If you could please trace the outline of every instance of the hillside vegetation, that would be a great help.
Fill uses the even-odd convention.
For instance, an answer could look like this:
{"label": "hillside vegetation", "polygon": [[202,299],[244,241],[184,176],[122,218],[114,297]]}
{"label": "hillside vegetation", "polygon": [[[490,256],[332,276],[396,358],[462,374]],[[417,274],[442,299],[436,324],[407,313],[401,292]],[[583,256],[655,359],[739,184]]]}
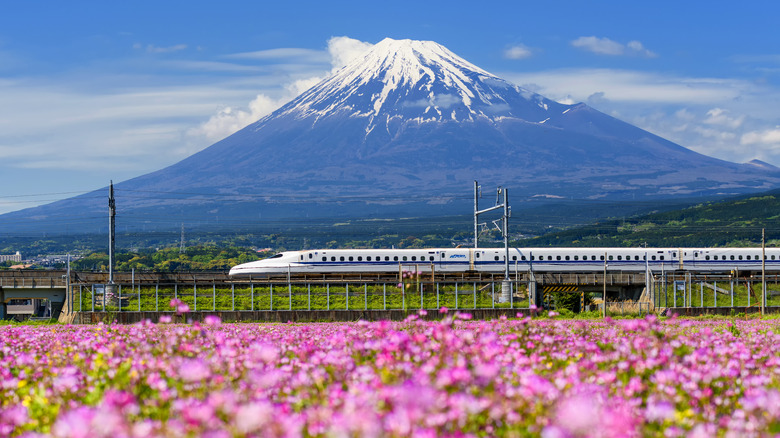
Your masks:
{"label": "hillside vegetation", "polygon": [[760,245],[762,228],[766,230],[768,245],[780,245],[780,213],[780,191],[773,191],[759,195],[739,198],[718,202],[710,202],[679,210],[650,214],[632,218],[602,221],[589,225],[512,242],[519,246],[560,246],[635,247],[644,245],[661,247],[712,246],[751,246]]}

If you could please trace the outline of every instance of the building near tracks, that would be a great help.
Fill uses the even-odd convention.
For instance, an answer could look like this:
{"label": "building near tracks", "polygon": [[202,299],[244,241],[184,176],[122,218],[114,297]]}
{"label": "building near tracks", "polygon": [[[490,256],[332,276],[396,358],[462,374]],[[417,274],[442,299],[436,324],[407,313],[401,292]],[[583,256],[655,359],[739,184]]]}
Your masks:
{"label": "building near tracks", "polygon": [[16,262],[20,262],[22,261],[22,257],[20,252],[18,250],[15,254],[11,255],[4,255],[0,254],[0,263],[2,262],[11,261]]}

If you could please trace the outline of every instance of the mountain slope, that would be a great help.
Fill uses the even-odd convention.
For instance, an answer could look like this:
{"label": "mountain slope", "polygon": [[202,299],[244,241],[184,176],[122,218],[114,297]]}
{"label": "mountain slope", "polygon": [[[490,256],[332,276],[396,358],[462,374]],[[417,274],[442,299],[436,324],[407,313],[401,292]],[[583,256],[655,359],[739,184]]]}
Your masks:
{"label": "mountain slope", "polygon": [[[514,200],[532,199],[536,195],[589,199],[639,199],[753,192],[780,186],[780,169],[769,166],[736,164],[701,155],[581,104],[563,105],[514,85],[469,63],[435,42],[385,39],[359,58],[266,117],[177,164],[117,185],[118,203],[128,221],[155,223],[230,220],[244,222],[261,218],[299,216],[363,216],[373,214],[432,214],[469,210],[472,180],[478,180],[485,186],[503,185],[513,189]],[[19,220],[35,216],[38,227],[70,212],[105,212],[101,195],[92,194],[6,215]]]}

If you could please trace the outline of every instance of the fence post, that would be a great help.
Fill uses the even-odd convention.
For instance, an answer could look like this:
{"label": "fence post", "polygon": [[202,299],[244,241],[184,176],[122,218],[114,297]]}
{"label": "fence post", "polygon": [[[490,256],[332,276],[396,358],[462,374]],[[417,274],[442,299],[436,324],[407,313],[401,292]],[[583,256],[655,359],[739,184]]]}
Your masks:
{"label": "fence post", "polygon": [[455,309],[458,309],[458,297],[459,293],[458,288],[458,284],[456,281],[455,286]]}
{"label": "fence post", "polygon": [[730,291],[731,303],[731,307],[734,307],[734,289],[733,278],[731,278],[730,281]]}
{"label": "fence post", "polygon": [[476,309],[477,307],[477,291],[476,282],[473,282],[473,308]]}
{"label": "fence post", "polygon": [[704,308],[703,301],[703,281],[700,281],[700,307]]}
{"label": "fence post", "polygon": [[159,310],[159,280],[157,280],[155,288],[155,311],[158,312]]}
{"label": "fence post", "polygon": [[387,310],[386,299],[386,283],[383,283],[383,310]]}
{"label": "fence post", "polygon": [[326,283],[326,306],[327,310],[330,310],[330,300],[329,287],[330,283]]}
{"label": "fence post", "polygon": [[365,283],[364,286],[364,310],[367,310],[368,299],[367,298],[367,283]]}
{"label": "fence post", "polygon": [[491,279],[491,298],[492,306],[491,306],[494,310],[495,306],[495,283],[494,279]]}
{"label": "fence post", "polygon": [[231,293],[232,311],[235,311],[235,284],[233,283],[231,283]]}
{"label": "fence post", "polygon": [[714,281],[713,295],[714,297],[714,307],[718,307],[717,302],[717,281]]}
{"label": "fence post", "polygon": [[439,284],[437,281],[436,286],[436,308],[439,309],[441,308],[440,303],[440,295],[439,288]]}
{"label": "fence post", "polygon": [[193,283],[194,289],[193,287],[194,301],[194,311],[197,312],[197,281],[193,276]]}
{"label": "fence post", "polygon": [[95,298],[94,288],[94,284],[93,283],[91,290],[91,311],[94,312]]}
{"label": "fence post", "polygon": [[307,300],[307,310],[311,311],[311,285],[309,282],[307,285],[307,293],[308,291]]}
{"label": "fence post", "polygon": [[216,309],[216,289],[215,280],[213,280],[213,289],[212,300],[213,306],[212,311],[215,311]]}
{"label": "fence post", "polygon": [[288,285],[289,301],[289,310],[292,311],[292,288],[291,283],[292,282],[288,281]]}
{"label": "fence post", "polygon": [[348,290],[349,283],[346,283],[345,286],[346,305],[346,310],[349,310],[349,288]]}

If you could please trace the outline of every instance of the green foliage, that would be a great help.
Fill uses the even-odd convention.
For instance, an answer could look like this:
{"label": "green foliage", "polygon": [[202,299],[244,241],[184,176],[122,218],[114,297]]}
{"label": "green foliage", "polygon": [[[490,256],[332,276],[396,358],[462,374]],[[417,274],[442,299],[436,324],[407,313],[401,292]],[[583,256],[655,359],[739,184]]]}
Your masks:
{"label": "green foliage", "polygon": [[[768,236],[778,236],[780,232],[780,194],[766,194],[764,195],[701,204],[680,210],[656,213],[625,219],[602,221],[589,225],[513,242],[512,245],[531,247],[564,246],[591,247],[637,247],[645,245],[653,247],[688,247],[703,246],[714,247],[737,246],[760,246],[762,228],[766,228]],[[778,240],[768,240],[770,246],[778,244]]]}
{"label": "green foliage", "polygon": [[[155,251],[137,252],[124,252],[116,254],[116,262],[115,269],[119,271],[141,270],[167,271],[165,272],[200,270],[226,270],[235,265],[259,259],[260,257],[257,252],[248,248],[206,246],[188,247],[183,253],[177,248],[167,248]],[[71,263],[71,268],[77,270],[107,270],[108,264],[108,255],[103,252],[95,252]]]}

